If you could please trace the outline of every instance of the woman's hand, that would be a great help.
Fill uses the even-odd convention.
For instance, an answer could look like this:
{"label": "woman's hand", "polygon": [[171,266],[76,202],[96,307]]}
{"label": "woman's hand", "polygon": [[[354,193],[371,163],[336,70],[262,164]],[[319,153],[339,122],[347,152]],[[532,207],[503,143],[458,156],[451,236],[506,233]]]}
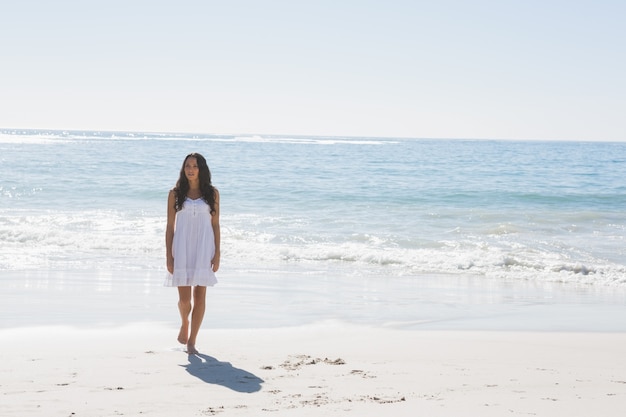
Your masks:
{"label": "woman's hand", "polygon": [[170,274],[173,274],[174,268],[174,261],[173,257],[168,257],[167,260],[166,265],[167,263],[167,269]]}
{"label": "woman's hand", "polygon": [[220,254],[218,253],[216,253],[211,261],[212,267],[213,272],[217,272],[219,268],[220,264]]}

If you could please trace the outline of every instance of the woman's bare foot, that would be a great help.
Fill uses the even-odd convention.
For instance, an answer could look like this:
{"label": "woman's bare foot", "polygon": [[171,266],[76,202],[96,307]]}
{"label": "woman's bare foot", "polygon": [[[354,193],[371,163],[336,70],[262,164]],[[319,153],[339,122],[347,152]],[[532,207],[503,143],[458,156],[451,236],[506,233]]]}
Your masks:
{"label": "woman's bare foot", "polygon": [[187,353],[191,355],[193,354],[197,354],[199,353],[198,351],[193,344],[187,344]]}
{"label": "woman's bare foot", "polygon": [[177,339],[179,343],[183,344],[187,344],[188,342],[188,331],[189,323],[182,323],[179,334]]}

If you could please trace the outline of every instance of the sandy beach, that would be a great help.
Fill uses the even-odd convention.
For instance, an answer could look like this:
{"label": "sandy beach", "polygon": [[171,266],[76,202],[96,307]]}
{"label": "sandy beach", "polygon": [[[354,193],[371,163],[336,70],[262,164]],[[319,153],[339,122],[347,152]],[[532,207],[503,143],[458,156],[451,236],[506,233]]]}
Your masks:
{"label": "sandy beach", "polygon": [[207,313],[197,343],[200,354],[189,356],[176,340],[178,322],[175,293],[159,285],[158,274],[147,274],[144,280],[119,272],[115,286],[105,286],[109,277],[60,271],[25,275],[7,274],[1,282],[3,295],[0,322],[0,416],[92,417],[125,416],[342,416],[348,414],[363,416],[621,416],[626,408],[626,329],[626,309],[622,292],[611,288],[506,283],[457,277],[421,277],[419,281],[394,279],[362,281],[346,277],[325,281],[254,274],[229,277],[209,292]]}
{"label": "sandy beach", "polygon": [[67,327],[17,328],[0,330],[1,416],[209,416],[213,415],[234,416],[265,415],[288,416],[392,415],[397,416],[588,416],[592,415],[621,416],[626,406],[626,364],[623,360],[626,338],[624,333],[437,331],[421,331],[375,328],[329,322],[314,325],[272,329],[203,329],[198,342],[199,355],[187,355],[175,341],[176,328],[147,324],[90,330]]}

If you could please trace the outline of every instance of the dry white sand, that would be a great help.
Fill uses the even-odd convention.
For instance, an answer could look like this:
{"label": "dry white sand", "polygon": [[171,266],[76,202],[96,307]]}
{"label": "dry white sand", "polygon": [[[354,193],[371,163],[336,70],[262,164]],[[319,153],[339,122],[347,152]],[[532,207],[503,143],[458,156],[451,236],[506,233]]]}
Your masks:
{"label": "dry white sand", "polygon": [[348,413],[358,416],[606,416],[622,416],[626,407],[626,333],[563,333],[395,330],[326,323],[295,328],[236,330],[202,329],[198,340],[199,356],[188,356],[175,341],[177,330],[166,326],[146,325],[91,330],[61,327],[25,328],[0,330],[0,416],[92,417],[101,416],[342,416]]}

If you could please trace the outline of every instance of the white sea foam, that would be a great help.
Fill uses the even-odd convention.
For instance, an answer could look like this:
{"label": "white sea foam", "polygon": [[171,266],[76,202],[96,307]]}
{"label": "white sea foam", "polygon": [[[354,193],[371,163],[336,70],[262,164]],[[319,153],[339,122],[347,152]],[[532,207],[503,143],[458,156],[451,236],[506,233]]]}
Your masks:
{"label": "white sea foam", "polygon": [[264,143],[287,144],[301,144],[324,145],[334,145],[338,144],[349,145],[383,145],[397,143],[397,141],[390,140],[370,139],[364,139],[328,137],[300,137],[300,138],[284,136],[268,136],[252,135],[250,136],[237,136],[232,139],[232,141],[245,143]]}
{"label": "white sea foam", "polygon": [[70,138],[62,139],[57,136],[59,135],[40,133],[42,134],[20,134],[17,131],[16,134],[8,134],[0,131],[0,143],[9,144],[53,144],[66,142],[72,139]]}
{"label": "white sea foam", "polygon": [[[246,270],[257,267],[274,268],[300,268],[304,271],[316,270],[328,275],[350,269],[356,274],[394,277],[418,276],[426,274],[470,274],[492,278],[626,286],[626,270],[623,265],[579,254],[575,257],[560,250],[539,250],[535,247],[528,247],[519,242],[453,241],[430,242],[424,245],[399,241],[371,234],[354,234],[343,240],[331,240],[323,236],[292,235],[280,237],[273,233],[256,231],[255,226],[260,220],[254,216],[245,216],[249,222],[245,228],[233,227],[234,219],[226,216],[223,222],[223,267],[232,270]],[[0,243],[3,249],[0,259],[0,269],[12,270],[21,269],[53,268],[147,270],[163,269],[164,249],[163,245],[165,218],[156,216],[137,217],[114,211],[87,211],[79,213],[65,212],[51,212],[44,214],[24,213],[18,216],[0,216]]]}

